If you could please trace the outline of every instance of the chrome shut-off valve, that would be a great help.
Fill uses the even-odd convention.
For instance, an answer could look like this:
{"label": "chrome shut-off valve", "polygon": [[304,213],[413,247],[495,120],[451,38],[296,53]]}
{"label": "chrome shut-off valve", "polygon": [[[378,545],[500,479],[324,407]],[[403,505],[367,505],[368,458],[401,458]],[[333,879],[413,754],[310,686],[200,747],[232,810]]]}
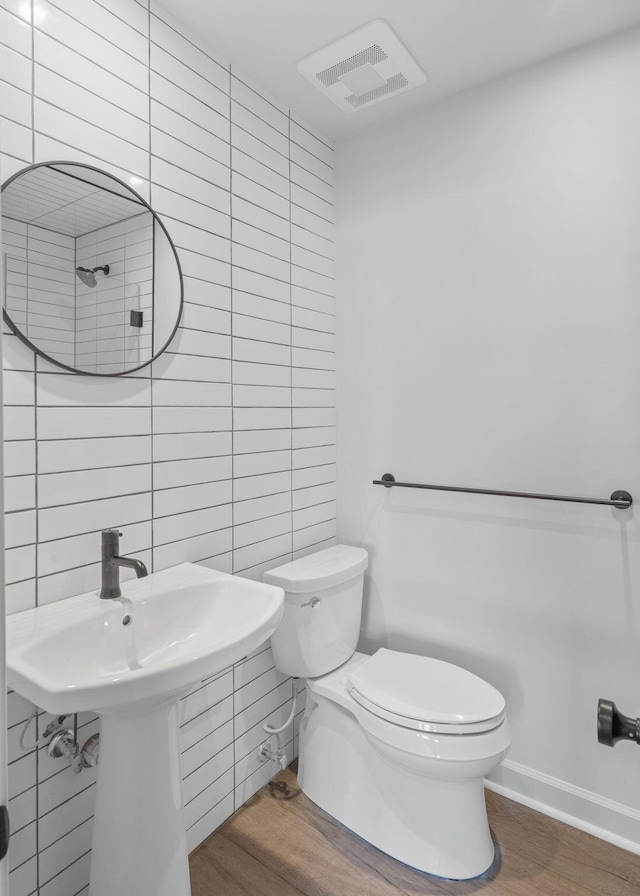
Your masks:
{"label": "chrome shut-off valve", "polygon": [[83,762],[73,730],[65,729],[54,734],[46,749],[47,755],[53,759],[64,758],[70,763],[75,773],[78,774],[83,770]]}
{"label": "chrome shut-off valve", "polygon": [[265,740],[258,748],[257,753],[257,757],[260,763],[271,761],[278,763],[283,771],[287,766],[288,762],[287,757],[283,750],[279,746],[275,751],[269,742]]}
{"label": "chrome shut-off valve", "polygon": [[80,749],[73,731],[65,728],[54,735],[46,748],[47,755],[53,759],[64,758],[69,762],[75,774],[79,774],[84,768],[94,767],[98,765],[99,757],[99,734],[95,734],[88,739]]}

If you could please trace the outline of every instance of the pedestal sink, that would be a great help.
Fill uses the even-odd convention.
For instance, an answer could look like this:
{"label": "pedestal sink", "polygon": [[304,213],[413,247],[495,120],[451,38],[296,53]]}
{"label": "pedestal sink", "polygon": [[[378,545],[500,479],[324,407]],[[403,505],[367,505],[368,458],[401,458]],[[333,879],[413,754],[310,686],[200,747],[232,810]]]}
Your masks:
{"label": "pedestal sink", "polygon": [[122,598],[102,601],[94,591],[7,617],[7,678],[9,686],[41,708],[56,715],[91,710],[102,716],[91,870],[90,896],[190,896],[190,887],[182,803],[178,730],[178,702],[194,684],[226,668],[268,639],[281,619],[284,595],[281,589],[186,563],[122,585]]}

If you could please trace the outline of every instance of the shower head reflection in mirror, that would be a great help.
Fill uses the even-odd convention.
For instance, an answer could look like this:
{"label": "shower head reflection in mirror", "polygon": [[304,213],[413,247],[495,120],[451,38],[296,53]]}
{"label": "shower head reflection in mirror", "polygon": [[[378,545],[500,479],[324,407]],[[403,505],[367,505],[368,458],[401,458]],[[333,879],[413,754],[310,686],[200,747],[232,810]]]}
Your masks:
{"label": "shower head reflection in mirror", "polygon": [[95,288],[97,284],[96,273],[99,272],[103,272],[105,276],[109,276],[110,267],[108,264],[90,269],[80,266],[77,267],[75,272],[77,276],[83,284],[91,288]]}
{"label": "shower head reflection in mirror", "polygon": [[79,373],[102,376],[119,375],[140,369],[162,353],[177,330],[183,303],[183,280],[177,252],[162,222],[143,198],[122,181],[92,166],[66,162],[50,162],[26,168],[2,186],[2,240],[4,247],[4,317],[9,326],[31,349],[62,367]]}

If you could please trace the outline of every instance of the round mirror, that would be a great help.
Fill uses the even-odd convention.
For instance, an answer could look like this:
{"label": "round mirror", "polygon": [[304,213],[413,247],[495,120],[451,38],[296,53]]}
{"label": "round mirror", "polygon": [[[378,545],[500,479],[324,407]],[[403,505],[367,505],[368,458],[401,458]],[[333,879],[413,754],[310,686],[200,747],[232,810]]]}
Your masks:
{"label": "round mirror", "polygon": [[87,375],[114,376],[137,370],[153,361],[167,346],[177,328],[183,305],[183,279],[176,250],[165,228],[150,206],[124,182],[92,166],[66,162],[51,162],[26,168],[2,186],[2,239],[4,290],[4,317],[11,330],[35,352],[63,368]]}

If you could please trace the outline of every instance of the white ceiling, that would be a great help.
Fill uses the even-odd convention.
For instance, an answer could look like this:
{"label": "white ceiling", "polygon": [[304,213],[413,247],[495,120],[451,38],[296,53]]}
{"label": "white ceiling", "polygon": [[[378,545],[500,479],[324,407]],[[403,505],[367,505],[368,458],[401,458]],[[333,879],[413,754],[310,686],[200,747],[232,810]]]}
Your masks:
{"label": "white ceiling", "polygon": [[4,218],[28,224],[34,224],[45,229],[74,238],[135,217],[147,211],[135,194],[125,195],[122,187],[118,182],[87,167],[78,165],[60,166],[43,165],[27,170],[10,182],[2,191],[2,214]]}
{"label": "white ceiling", "polygon": [[[628,28],[640,26],[640,0],[161,0],[163,6],[203,40],[216,58],[260,83],[282,102],[333,139],[372,126],[508,72]],[[427,74],[427,84],[352,115],[340,111],[297,72],[297,61],[374,19],[384,19],[388,22]]]}

